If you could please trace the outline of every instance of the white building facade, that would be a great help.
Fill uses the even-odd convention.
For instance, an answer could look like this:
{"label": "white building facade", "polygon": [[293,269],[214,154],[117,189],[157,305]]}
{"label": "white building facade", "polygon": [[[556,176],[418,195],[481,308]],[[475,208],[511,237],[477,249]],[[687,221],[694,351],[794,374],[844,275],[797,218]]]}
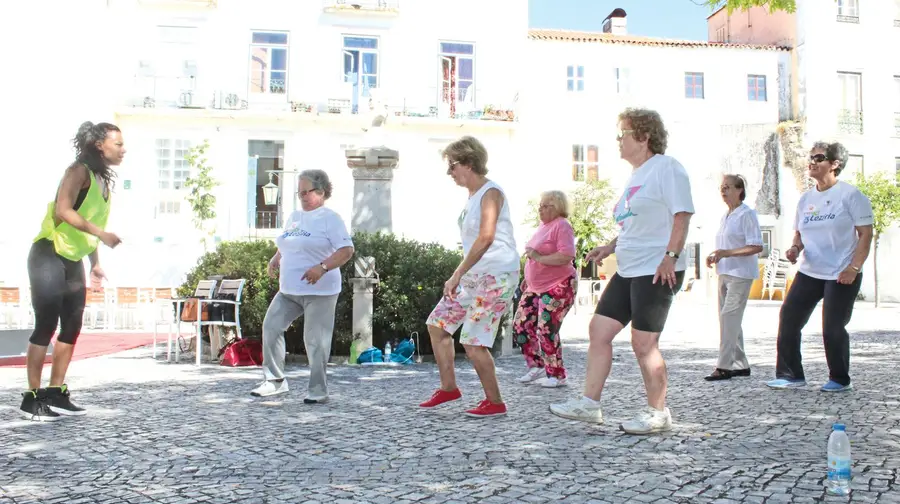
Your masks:
{"label": "white building facade", "polygon": [[[797,12],[770,14],[764,7],[730,14],[724,9],[710,16],[708,22],[710,39],[735,43],[784,44],[793,47],[792,118],[805,121],[804,143],[808,148],[816,141],[839,141],[849,149],[850,159],[840,178],[852,182],[856,173],[871,174],[880,171],[893,178],[900,169],[900,59],[893,54],[900,45],[900,0],[841,0],[833,2],[821,2],[814,0],[797,0]],[[892,229],[881,237],[879,249],[879,283],[882,299],[893,301],[900,299],[900,270],[889,262],[900,246],[900,231]],[[870,257],[861,293],[869,300],[874,299],[874,282]]]}

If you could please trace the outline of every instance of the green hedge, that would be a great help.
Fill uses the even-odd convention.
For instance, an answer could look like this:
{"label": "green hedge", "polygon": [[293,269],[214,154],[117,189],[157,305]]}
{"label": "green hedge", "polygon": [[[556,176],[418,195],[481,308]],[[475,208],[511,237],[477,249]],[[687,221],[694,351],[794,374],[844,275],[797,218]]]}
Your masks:
{"label": "green hedge", "polygon": [[[414,331],[419,333],[422,354],[431,354],[431,346],[424,321],[441,297],[444,284],[461,260],[461,254],[433,243],[429,244],[399,238],[391,234],[356,233],[353,237],[356,256],[373,256],[380,281],[374,294],[373,344],[381,349],[385,342],[408,337]],[[190,295],[199,280],[219,275],[229,278],[247,278],[241,310],[242,331],[246,337],[261,337],[262,323],[269,303],[277,291],[279,283],[266,275],[267,262],[275,252],[274,243],[267,241],[251,242],[222,242],[214,252],[203,255],[178,291],[181,296]],[[353,274],[353,260],[341,268],[343,288],[337,304],[333,350],[334,355],[349,355],[349,346],[352,339],[352,292],[349,280]],[[303,353],[302,317],[286,333],[288,352]]]}

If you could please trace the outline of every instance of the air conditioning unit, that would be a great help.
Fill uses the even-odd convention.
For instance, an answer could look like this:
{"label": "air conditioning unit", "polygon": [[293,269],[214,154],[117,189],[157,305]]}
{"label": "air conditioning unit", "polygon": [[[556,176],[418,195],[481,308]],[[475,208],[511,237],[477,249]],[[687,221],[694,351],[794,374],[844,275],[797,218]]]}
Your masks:
{"label": "air conditioning unit", "polygon": [[237,110],[246,109],[248,106],[247,101],[240,99],[238,94],[221,90],[214,93],[212,108],[222,110]]}

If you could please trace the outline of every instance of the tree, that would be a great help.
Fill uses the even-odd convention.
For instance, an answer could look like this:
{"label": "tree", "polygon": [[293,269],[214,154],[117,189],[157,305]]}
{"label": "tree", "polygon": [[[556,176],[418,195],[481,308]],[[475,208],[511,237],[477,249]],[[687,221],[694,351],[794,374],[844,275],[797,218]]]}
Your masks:
{"label": "tree", "polygon": [[[605,243],[615,237],[616,233],[611,206],[614,197],[614,193],[607,179],[588,181],[580,185],[568,195],[570,210],[568,219],[573,228],[576,241],[576,268],[580,271],[583,265],[583,258],[594,247]],[[540,222],[538,211],[539,200],[530,200],[530,210],[525,223],[537,226]]]}
{"label": "tree", "polygon": [[880,236],[900,219],[900,171],[892,179],[883,172],[877,172],[867,177],[861,173],[857,173],[855,182],[860,191],[869,198],[873,211],[873,271],[875,291],[875,306],[879,306],[880,300],[878,285],[878,249]]}
{"label": "tree", "polygon": [[207,164],[206,152],[209,148],[208,140],[204,140],[202,144],[191,148],[185,158],[189,165],[191,174],[185,181],[185,185],[189,190],[186,199],[191,206],[194,215],[193,222],[197,230],[201,232],[201,242],[207,251],[208,239],[214,235],[215,227],[207,229],[207,222],[216,218],[216,197],[211,191],[220,184],[211,175],[213,168]]}
{"label": "tree", "polygon": [[782,10],[792,14],[796,9],[796,4],[795,0],[701,0],[701,2],[694,1],[701,5],[708,5],[713,12],[724,6],[726,6],[730,15],[734,10],[747,10],[753,7],[764,6],[768,7],[771,12]]}

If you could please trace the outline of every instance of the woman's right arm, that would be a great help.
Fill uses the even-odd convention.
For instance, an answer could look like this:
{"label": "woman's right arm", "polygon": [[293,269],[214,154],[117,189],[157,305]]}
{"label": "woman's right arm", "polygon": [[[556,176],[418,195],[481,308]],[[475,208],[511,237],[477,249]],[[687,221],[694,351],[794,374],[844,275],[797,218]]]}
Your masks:
{"label": "woman's right arm", "polygon": [[88,169],[82,163],[75,163],[66,170],[60,185],[57,195],[55,207],[55,218],[70,225],[74,228],[102,239],[105,231],[83,218],[74,208],[79,192],[88,181],[89,173]]}

